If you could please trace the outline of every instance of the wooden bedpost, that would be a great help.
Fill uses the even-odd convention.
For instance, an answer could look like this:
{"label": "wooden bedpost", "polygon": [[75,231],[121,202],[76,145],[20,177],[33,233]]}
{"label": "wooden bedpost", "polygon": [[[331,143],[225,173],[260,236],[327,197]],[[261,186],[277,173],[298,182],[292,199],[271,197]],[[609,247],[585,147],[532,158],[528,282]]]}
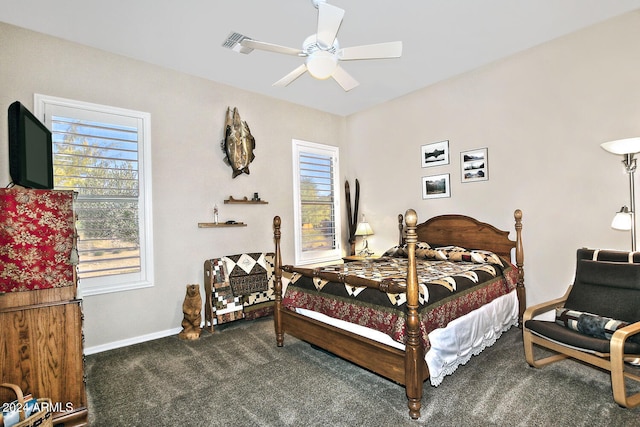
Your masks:
{"label": "wooden bedpost", "polygon": [[404,224],[403,219],[404,219],[402,214],[399,214],[398,216],[398,220],[399,238],[398,245],[400,245],[400,246],[404,244],[404,233],[403,235]]}
{"label": "wooden bedpost", "polygon": [[274,275],[275,279],[274,286],[275,297],[274,322],[276,336],[277,346],[282,348],[284,339],[284,334],[282,328],[281,316],[282,302],[282,264],[280,244],[281,232],[280,230],[281,226],[281,219],[279,216],[275,216],[273,222],[275,246],[274,267]]}
{"label": "wooden bedpost", "polygon": [[406,237],[408,256],[407,279],[406,297],[407,301],[406,305],[407,309],[405,355],[405,384],[408,401],[409,414],[412,419],[418,419],[420,415],[424,373],[424,352],[420,342],[419,316],[418,312],[419,304],[419,292],[417,280],[417,273],[415,255],[415,248],[417,240],[416,228],[417,222],[417,213],[412,209],[406,210],[405,219],[407,228]]}
{"label": "wooden bedpost", "polygon": [[524,283],[524,270],[523,266],[524,256],[524,252],[522,240],[522,212],[520,209],[516,209],[514,213],[516,236],[516,265],[518,269],[517,290],[517,294],[519,302],[519,314],[518,323],[520,328],[522,328],[523,320],[523,314],[526,308],[526,293]]}

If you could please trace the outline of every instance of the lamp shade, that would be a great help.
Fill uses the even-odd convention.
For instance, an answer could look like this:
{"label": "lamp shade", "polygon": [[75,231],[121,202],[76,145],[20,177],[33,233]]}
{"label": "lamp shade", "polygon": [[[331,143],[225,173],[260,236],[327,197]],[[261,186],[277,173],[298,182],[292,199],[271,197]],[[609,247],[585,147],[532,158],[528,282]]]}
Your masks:
{"label": "lamp shade", "polygon": [[371,236],[373,233],[373,229],[372,231],[371,227],[368,222],[364,221],[358,223],[358,228],[356,228],[356,236]]}
{"label": "lamp shade", "polygon": [[633,213],[629,212],[628,208],[624,205],[619,212],[617,212],[611,224],[612,229],[627,231],[632,229],[632,217]]}
{"label": "lamp shade", "polygon": [[640,153],[640,137],[631,137],[633,138],[628,138],[610,141],[601,144],[601,147],[605,150],[611,153],[621,155],[635,153]]}

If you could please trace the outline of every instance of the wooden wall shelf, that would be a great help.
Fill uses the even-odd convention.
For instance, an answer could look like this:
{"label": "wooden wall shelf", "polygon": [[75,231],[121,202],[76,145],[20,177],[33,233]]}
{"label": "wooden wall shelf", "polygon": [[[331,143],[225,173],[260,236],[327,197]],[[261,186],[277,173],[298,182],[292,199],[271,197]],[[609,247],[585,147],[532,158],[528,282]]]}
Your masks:
{"label": "wooden wall shelf", "polygon": [[229,199],[224,200],[224,204],[268,204],[268,202],[267,201],[259,200],[251,200],[246,197],[242,199],[235,199],[231,196],[230,195]]}
{"label": "wooden wall shelf", "polygon": [[215,228],[236,227],[245,227],[248,225],[245,223],[239,222],[237,223],[232,224],[220,223],[198,223],[198,227],[201,228]]}

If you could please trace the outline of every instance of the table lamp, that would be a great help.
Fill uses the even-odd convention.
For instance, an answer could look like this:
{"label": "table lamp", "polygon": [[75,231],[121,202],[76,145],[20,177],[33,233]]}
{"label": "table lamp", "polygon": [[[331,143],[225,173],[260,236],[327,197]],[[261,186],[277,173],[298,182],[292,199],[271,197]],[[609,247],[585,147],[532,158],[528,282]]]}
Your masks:
{"label": "table lamp", "polygon": [[367,237],[374,234],[373,230],[369,224],[365,219],[364,214],[362,217],[362,221],[358,223],[356,231],[354,236],[362,236],[363,240],[363,246],[362,250],[358,252],[358,255],[367,257],[373,254],[373,252],[369,250],[368,246]]}

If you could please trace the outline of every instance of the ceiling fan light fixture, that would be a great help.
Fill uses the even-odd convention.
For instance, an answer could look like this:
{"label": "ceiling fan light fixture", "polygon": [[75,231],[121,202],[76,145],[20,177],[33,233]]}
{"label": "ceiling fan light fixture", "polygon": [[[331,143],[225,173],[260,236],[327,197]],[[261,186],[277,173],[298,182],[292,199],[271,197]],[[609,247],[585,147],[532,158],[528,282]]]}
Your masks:
{"label": "ceiling fan light fixture", "polygon": [[309,72],[315,79],[323,80],[332,76],[337,66],[337,59],[335,55],[326,51],[316,51],[307,57],[306,61],[306,65]]}
{"label": "ceiling fan light fixture", "polygon": [[316,32],[305,39],[301,50],[280,45],[258,41],[234,32],[224,46],[242,53],[249,53],[254,49],[301,57],[305,57],[305,63],[300,65],[288,74],[272,85],[281,87],[286,86],[308,71],[313,78],[320,80],[333,78],[345,91],[349,91],[358,86],[358,82],[339,64],[343,61],[395,58],[400,57],[402,52],[402,42],[393,42],[356,46],[341,49],[338,42],[337,35],[342,24],[345,10],[328,4],[326,0],[311,0],[312,4],[318,9],[318,16]]}

